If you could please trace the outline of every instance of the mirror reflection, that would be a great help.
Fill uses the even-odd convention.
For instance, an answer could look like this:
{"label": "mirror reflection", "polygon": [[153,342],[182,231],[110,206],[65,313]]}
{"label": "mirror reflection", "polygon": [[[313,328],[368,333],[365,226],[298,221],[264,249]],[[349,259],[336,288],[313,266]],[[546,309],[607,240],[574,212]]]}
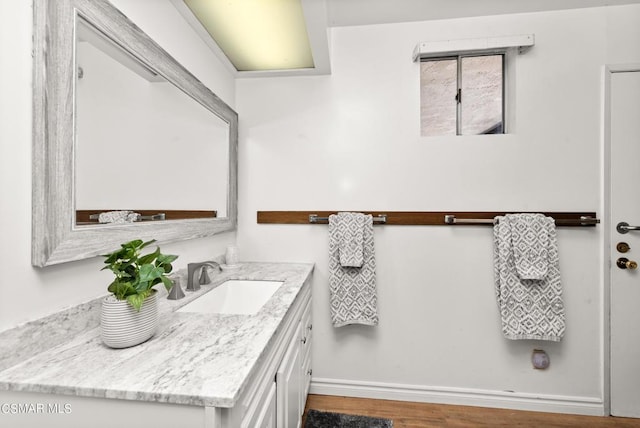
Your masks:
{"label": "mirror reflection", "polygon": [[86,21],[78,16],[77,29],[76,58],[77,74],[75,99],[76,127],[75,150],[75,198],[76,224],[80,226],[114,222],[127,221],[150,221],[228,216],[229,136],[229,124],[164,78],[152,68],[143,63],[111,41]]}
{"label": "mirror reflection", "polygon": [[[237,229],[237,170],[238,116],[235,111],[107,0],[34,1],[33,54],[33,197],[32,234],[32,265],[42,267],[89,258],[107,252],[132,239],[157,240],[159,244],[212,236]],[[123,213],[146,221],[101,225],[90,217],[104,212]],[[83,209],[87,217],[77,221]],[[162,217],[169,221],[150,221]]]}

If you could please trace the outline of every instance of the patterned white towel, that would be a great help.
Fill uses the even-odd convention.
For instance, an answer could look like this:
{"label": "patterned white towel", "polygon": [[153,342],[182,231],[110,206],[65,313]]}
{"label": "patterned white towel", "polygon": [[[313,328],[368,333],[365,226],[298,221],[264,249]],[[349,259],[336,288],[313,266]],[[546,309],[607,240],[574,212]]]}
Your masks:
{"label": "patterned white towel", "polygon": [[[334,327],[338,327],[350,324],[378,325],[375,269],[376,265],[375,260],[373,225],[373,216],[356,213],[339,213],[329,216],[329,274],[331,319]],[[345,234],[346,229],[354,228],[354,223],[362,227],[362,263],[360,267],[342,266],[340,259],[341,242]]]}
{"label": "patterned white towel", "polygon": [[[554,220],[541,214],[512,214],[496,217],[494,228],[494,259],[495,289],[502,322],[502,332],[507,339],[532,339],[554,341],[561,341],[565,331],[565,317],[559,266],[559,260]],[[545,252],[539,248],[546,244]],[[531,276],[537,276],[539,279],[530,279]]]}
{"label": "patterned white towel", "polygon": [[99,223],[112,223],[116,224],[125,223],[132,223],[140,220],[140,214],[132,211],[126,210],[121,211],[115,211],[103,212],[99,214]]}
{"label": "patterned white towel", "polygon": [[532,279],[541,280],[545,278],[548,272],[549,264],[549,248],[550,244],[549,239],[549,229],[556,227],[552,218],[547,218],[541,214],[512,214],[507,216],[511,229],[511,235],[512,247],[516,269],[518,276],[522,279]]}
{"label": "patterned white towel", "polygon": [[364,228],[369,216],[359,213],[344,212],[337,215],[333,218],[334,227],[332,228],[334,237],[338,242],[338,248],[340,264],[343,267],[362,267],[364,260]]}

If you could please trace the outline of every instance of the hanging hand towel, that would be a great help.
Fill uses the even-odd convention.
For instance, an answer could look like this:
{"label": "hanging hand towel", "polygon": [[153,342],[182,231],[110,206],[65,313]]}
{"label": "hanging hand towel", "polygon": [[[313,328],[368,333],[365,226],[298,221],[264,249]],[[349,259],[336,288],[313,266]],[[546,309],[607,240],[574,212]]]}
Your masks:
{"label": "hanging hand towel", "polygon": [[[356,213],[339,213],[329,216],[329,264],[330,306],[331,318],[334,328],[350,324],[378,325],[375,269],[375,260],[373,226],[373,216]],[[358,247],[356,245],[352,246],[349,242],[341,242],[346,235],[359,240],[359,233],[346,233],[346,231],[353,231],[357,227],[361,229],[362,243],[362,262],[360,267],[346,266],[341,265],[341,247],[347,250]]]}
{"label": "hanging hand towel", "polygon": [[338,242],[338,249],[340,265],[343,267],[362,267],[364,260],[364,233],[365,225],[368,220],[367,216],[359,213],[354,213],[347,212],[339,213],[334,219],[334,226],[333,230],[335,238]]}
{"label": "hanging hand towel", "polygon": [[541,214],[511,214],[495,218],[494,233],[494,265],[496,294],[502,322],[502,330],[505,337],[511,339],[530,339],[560,341],[565,333],[565,317],[560,276],[557,243],[554,220]]}
{"label": "hanging hand towel", "polygon": [[555,227],[553,219],[540,214],[511,214],[509,218],[513,254],[516,269],[518,276],[522,279],[532,279],[541,280],[545,278],[548,272],[549,262],[549,229]]}

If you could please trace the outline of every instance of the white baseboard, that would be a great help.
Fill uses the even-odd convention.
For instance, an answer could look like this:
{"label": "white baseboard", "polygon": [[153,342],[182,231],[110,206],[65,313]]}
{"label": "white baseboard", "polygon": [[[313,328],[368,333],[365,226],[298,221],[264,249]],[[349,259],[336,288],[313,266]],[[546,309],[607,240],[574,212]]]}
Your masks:
{"label": "white baseboard", "polygon": [[510,392],[464,388],[434,387],[430,386],[367,382],[321,378],[312,378],[310,394],[342,396],[403,401],[486,407],[545,412],[574,414],[596,416],[603,416],[605,411],[602,399],[597,397],[580,397]]}

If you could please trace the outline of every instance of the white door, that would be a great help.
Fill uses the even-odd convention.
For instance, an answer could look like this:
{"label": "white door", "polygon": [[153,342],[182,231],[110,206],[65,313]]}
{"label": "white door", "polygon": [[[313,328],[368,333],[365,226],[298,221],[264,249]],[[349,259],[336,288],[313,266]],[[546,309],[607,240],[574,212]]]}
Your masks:
{"label": "white door", "polygon": [[640,417],[640,268],[636,268],[634,261],[640,263],[640,231],[618,226],[621,222],[640,227],[640,71],[611,73],[611,125],[610,129],[611,171],[610,193],[611,197],[611,270],[611,314],[610,325],[611,355],[610,364],[611,386],[611,414],[617,416]]}

